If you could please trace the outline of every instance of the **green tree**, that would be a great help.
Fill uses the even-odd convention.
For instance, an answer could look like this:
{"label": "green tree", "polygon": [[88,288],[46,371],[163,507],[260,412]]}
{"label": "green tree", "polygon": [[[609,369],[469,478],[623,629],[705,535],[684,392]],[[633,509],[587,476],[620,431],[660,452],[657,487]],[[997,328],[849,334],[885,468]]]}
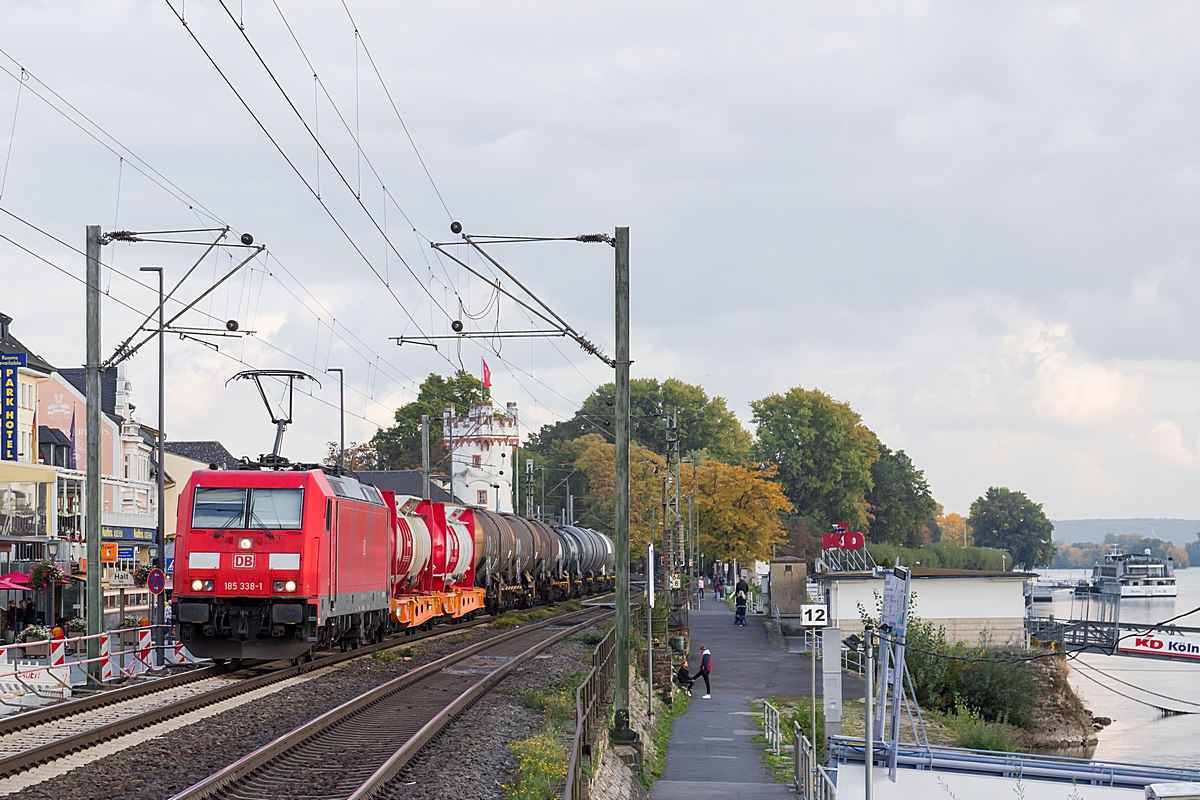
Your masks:
{"label": "green tree", "polygon": [[1050,565],[1054,559],[1055,549],[1052,539],[1053,525],[1044,513],[1042,505],[1033,502],[1024,493],[1001,487],[990,487],[986,494],[972,503],[968,520],[974,545],[1002,549],[1012,553],[1014,564],[1022,564],[1027,568]]}
{"label": "green tree", "polygon": [[836,401],[823,392],[796,387],[783,394],[773,394],[751,403],[757,432],[756,458],[776,464],[785,492],[799,514],[809,519],[817,531],[828,531],[831,523],[846,522],[856,529],[867,532],[869,522],[866,495],[872,488],[871,466],[879,456],[877,437],[862,423],[861,416],[847,404]]}
{"label": "green tree", "polygon": [[[724,398],[708,396],[702,387],[672,378],[660,383],[657,379],[632,379],[630,386],[630,439],[658,455],[666,454],[666,412],[678,413],[679,445],[682,453],[696,453],[726,463],[739,463],[750,458],[751,436],[729,409]],[[570,441],[595,432],[607,441],[614,442],[614,384],[600,385],[587,399],[571,419],[545,426],[529,440],[529,449],[548,454],[556,442]]]}
{"label": "green tree", "polygon": [[936,517],[938,508],[922,471],[915,468],[910,458],[903,450],[893,451],[882,443],[878,445],[879,458],[871,465],[872,488],[866,495],[866,500],[871,509],[872,520],[870,528],[872,541],[915,547],[932,541],[937,528]]}
{"label": "green tree", "polygon": [[465,413],[466,407],[483,399],[490,399],[490,390],[483,388],[480,379],[462,369],[449,379],[432,372],[421,384],[417,400],[401,407],[395,411],[396,426],[379,430],[369,442],[375,449],[377,469],[417,469],[421,467],[421,416],[428,413],[431,425],[431,460],[443,469],[447,466],[444,459],[446,449],[443,443],[443,411],[447,406],[456,405],[459,416]]}

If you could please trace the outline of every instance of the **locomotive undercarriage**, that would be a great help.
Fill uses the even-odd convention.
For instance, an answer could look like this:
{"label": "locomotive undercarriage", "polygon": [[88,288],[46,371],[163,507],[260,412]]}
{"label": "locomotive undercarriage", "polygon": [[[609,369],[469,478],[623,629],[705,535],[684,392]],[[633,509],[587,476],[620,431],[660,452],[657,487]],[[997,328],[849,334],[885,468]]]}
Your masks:
{"label": "locomotive undercarriage", "polygon": [[268,660],[300,658],[312,650],[340,646],[344,650],[379,641],[390,631],[387,610],[382,610],[327,617],[323,625],[317,625],[315,604],[292,601],[235,599],[236,600],[179,601],[176,612],[179,638],[194,655],[215,660],[260,659]]}

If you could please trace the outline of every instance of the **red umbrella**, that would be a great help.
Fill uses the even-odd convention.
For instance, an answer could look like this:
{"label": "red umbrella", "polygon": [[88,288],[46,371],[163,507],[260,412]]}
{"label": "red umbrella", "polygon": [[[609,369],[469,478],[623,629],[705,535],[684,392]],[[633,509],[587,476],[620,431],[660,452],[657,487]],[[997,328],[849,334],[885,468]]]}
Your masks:
{"label": "red umbrella", "polygon": [[29,585],[19,585],[8,581],[0,577],[0,590],[23,591],[29,591]]}
{"label": "red umbrella", "polygon": [[13,571],[0,576],[0,582],[4,582],[16,585],[16,588],[27,590],[29,589],[29,575],[17,571]]}

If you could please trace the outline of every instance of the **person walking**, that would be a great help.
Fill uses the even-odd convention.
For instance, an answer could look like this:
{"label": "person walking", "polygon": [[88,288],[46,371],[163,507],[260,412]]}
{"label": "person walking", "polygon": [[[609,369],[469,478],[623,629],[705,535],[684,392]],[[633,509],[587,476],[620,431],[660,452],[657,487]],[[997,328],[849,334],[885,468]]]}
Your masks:
{"label": "person walking", "polygon": [[699,670],[692,678],[693,681],[698,678],[703,678],[706,692],[702,699],[711,699],[710,673],[712,664],[712,658],[710,650],[705,646],[701,646],[702,655]]}
{"label": "person walking", "polygon": [[746,615],[748,600],[748,584],[744,579],[740,579],[736,585],[735,590],[735,606],[736,610],[735,619],[735,624],[745,626],[746,624]]}
{"label": "person walking", "polygon": [[22,615],[20,614],[15,601],[10,599],[6,612],[5,619],[8,629],[13,631],[14,635],[20,631],[22,620]]}
{"label": "person walking", "polygon": [[697,606],[702,601],[704,594],[704,578],[702,574],[698,578],[698,595]]}

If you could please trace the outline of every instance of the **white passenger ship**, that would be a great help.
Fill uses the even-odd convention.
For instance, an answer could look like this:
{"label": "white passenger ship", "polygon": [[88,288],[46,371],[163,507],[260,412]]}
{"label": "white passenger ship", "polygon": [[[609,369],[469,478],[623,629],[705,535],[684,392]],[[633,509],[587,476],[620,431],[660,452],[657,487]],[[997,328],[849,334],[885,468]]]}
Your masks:
{"label": "white passenger ship", "polygon": [[1093,591],[1109,594],[1118,594],[1122,597],[1177,597],[1176,579],[1173,573],[1173,565],[1151,555],[1151,551],[1147,549],[1141,554],[1126,554],[1114,545],[1105,556],[1105,563],[1094,565],[1091,582]]}

